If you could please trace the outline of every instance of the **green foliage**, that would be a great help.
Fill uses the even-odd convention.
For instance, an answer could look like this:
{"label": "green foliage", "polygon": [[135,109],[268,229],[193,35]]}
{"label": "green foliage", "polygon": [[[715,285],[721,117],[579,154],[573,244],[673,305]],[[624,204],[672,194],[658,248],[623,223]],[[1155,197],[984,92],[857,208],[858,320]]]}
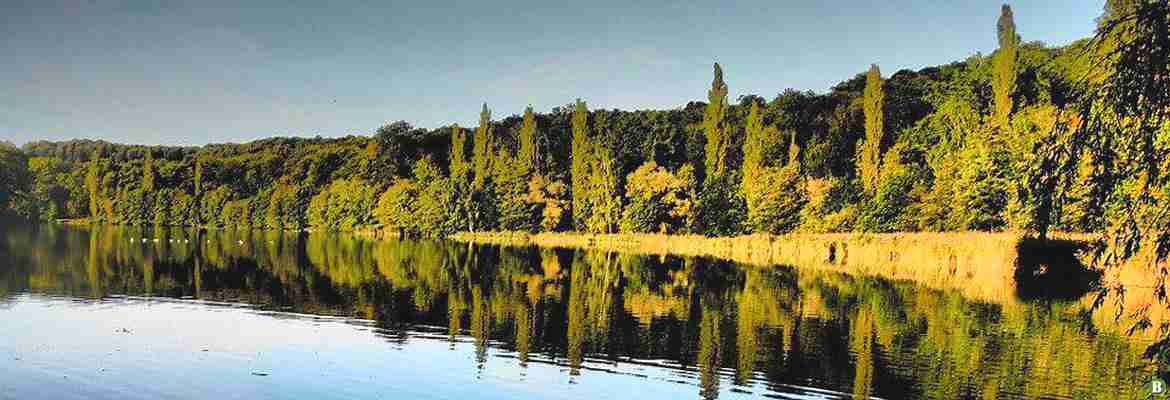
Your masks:
{"label": "green foliage", "polygon": [[[769,165],[769,156],[774,156],[775,151],[781,146],[781,138],[779,132],[775,126],[765,126],[758,104],[753,103],[745,124],[746,137],[744,142],[742,170],[743,174],[742,189],[744,194],[752,191],[757,184],[755,178],[761,170]],[[789,159],[795,159],[791,155]],[[793,143],[794,149],[797,144]]]}
{"label": "green foliage", "polygon": [[720,181],[728,170],[726,165],[730,146],[730,130],[725,119],[728,107],[728,88],[723,79],[722,69],[719,64],[714,63],[714,76],[711,88],[708,93],[708,101],[703,121],[703,131],[706,137],[705,154],[706,160],[705,165],[707,178],[716,181]]}
{"label": "green foliage", "polygon": [[621,223],[621,232],[643,233],[647,232],[674,233],[685,229],[687,221],[693,218],[697,186],[693,168],[688,164],[683,166],[675,174],[651,161],[641,166],[626,178],[626,194],[628,202],[623,212]]}
{"label": "green foliage", "polygon": [[153,165],[153,156],[151,150],[147,149],[145,152],[143,163],[143,169],[142,186],[143,190],[149,193],[153,192],[156,189],[155,184],[155,180],[156,176]]}
{"label": "green foliage", "polygon": [[538,135],[537,130],[537,125],[532,107],[530,106],[525,109],[523,117],[523,121],[519,130],[518,140],[519,144],[519,151],[517,157],[517,161],[519,165],[519,169],[527,174],[531,174],[539,171],[540,155],[538,151],[537,139]]}
{"label": "green foliage", "polygon": [[751,231],[777,234],[791,231],[799,224],[801,211],[807,202],[807,196],[800,171],[800,165],[797,159],[799,152],[795,137],[791,140],[787,166],[783,165],[785,159],[770,161],[768,156],[777,153],[782,141],[779,131],[773,126],[765,126],[757,104],[753,103],[746,121],[746,135],[744,146],[743,174],[740,193],[744,198],[747,211],[745,224]]}
{"label": "green foliage", "polygon": [[458,209],[454,182],[443,175],[437,165],[429,158],[423,158],[417,162],[413,171],[413,179],[399,179],[379,196],[377,205],[373,212],[379,223],[388,228],[397,230],[404,234],[414,236],[441,237],[465,226],[465,214]]}
{"label": "green foliage", "polygon": [[687,225],[692,232],[712,236],[732,236],[746,233],[746,223],[747,206],[744,198],[739,192],[731,176],[717,180],[708,178],[704,183],[697,202],[697,211],[694,218]]}
{"label": "green foliage", "polygon": [[102,206],[103,200],[101,184],[103,173],[99,154],[95,152],[88,164],[85,183],[89,201],[89,215],[96,220],[102,219]]}
{"label": "green foliage", "polygon": [[465,130],[457,125],[452,127],[452,134],[450,156],[450,166],[449,168],[452,179],[462,185],[468,185],[471,183],[472,165],[468,162],[467,151],[469,139]]}
{"label": "green foliage", "polygon": [[452,127],[452,136],[449,165],[451,190],[454,197],[453,204],[452,217],[456,222],[452,222],[452,229],[457,230],[463,229],[470,230],[475,230],[475,217],[482,213],[477,208],[477,204],[472,187],[472,165],[467,156],[467,149],[470,144],[466,131],[457,125]]}
{"label": "green foliage", "polygon": [[745,207],[736,187],[734,177],[729,173],[728,160],[732,141],[727,99],[728,87],[724,81],[721,67],[717,62],[714,66],[714,77],[711,88],[708,93],[708,102],[704,114],[702,128],[706,140],[704,148],[705,162],[703,185],[697,204],[696,216],[689,225],[693,231],[715,236],[732,235],[742,233],[742,223],[744,219]]}
{"label": "green foliage", "polygon": [[[336,180],[309,201],[308,221],[310,228],[322,230],[348,230],[369,225],[373,222],[372,217],[372,211],[377,193],[377,189],[359,178]],[[239,220],[247,220],[247,217]]]}
{"label": "green foliage", "polygon": [[415,217],[420,234],[432,237],[441,236],[453,232],[462,225],[458,215],[453,215],[451,206],[454,202],[455,193],[450,180],[443,176],[442,172],[434,162],[427,157],[418,161],[413,172],[415,181],[423,186],[419,192],[419,196],[415,204]]}
{"label": "green foliage", "polygon": [[[23,194],[14,199],[13,208],[19,208],[17,213],[29,218],[49,221],[59,218],[78,218],[88,216],[88,197],[84,189],[82,170],[75,167],[72,162],[50,157],[30,157],[27,163],[27,177],[31,179],[31,183]],[[20,168],[16,167],[11,172],[20,173]]]}
{"label": "green foliage", "polygon": [[26,191],[31,177],[28,170],[28,157],[13,145],[6,142],[0,142],[0,211],[4,211],[8,206],[8,202],[12,200],[13,196]]}
{"label": "green foliage", "polygon": [[539,227],[542,217],[542,211],[538,205],[529,200],[529,179],[531,175],[529,168],[525,163],[523,155],[515,157],[502,153],[496,156],[496,165],[494,192],[498,198],[500,225],[504,230],[523,231],[536,231]]}
{"label": "green foliage", "polygon": [[912,206],[918,202],[916,189],[916,184],[920,178],[916,170],[903,163],[900,159],[902,148],[896,147],[890,150],[881,169],[881,176],[873,197],[869,198],[862,206],[859,211],[857,227],[863,231],[874,232],[892,232],[917,230],[917,223]]}
{"label": "green foliage", "polygon": [[564,182],[537,174],[532,176],[529,182],[528,201],[537,206],[540,211],[540,228],[546,231],[557,231],[563,229],[568,222],[570,201],[568,197],[568,186]]}
{"label": "green foliage", "polygon": [[199,209],[201,213],[200,218],[205,224],[215,227],[232,226],[237,220],[231,219],[225,220],[222,211],[226,210],[228,203],[237,197],[236,193],[226,186],[219,186],[207,192],[201,197]]}
{"label": "green foliage", "polygon": [[384,227],[402,230],[416,235],[420,230],[414,217],[416,207],[415,203],[419,196],[419,185],[409,179],[400,179],[380,195],[378,203],[374,213],[377,219]]}
{"label": "green foliage", "polygon": [[590,169],[591,173],[586,188],[590,213],[586,222],[586,227],[590,232],[601,233],[612,233],[616,232],[620,222],[622,207],[622,197],[619,191],[619,183],[618,166],[612,148],[604,140],[591,146],[593,151]]}
{"label": "green foliage", "polygon": [[747,209],[746,225],[754,232],[777,234],[790,232],[800,224],[802,210],[808,202],[808,195],[796,162],[784,167],[763,167],[753,179],[755,183],[745,194]]}
{"label": "green foliage", "polygon": [[[1077,100],[1070,105],[1072,117],[1058,121],[1053,133],[1044,137],[1035,147],[1039,157],[1028,171],[1027,195],[1032,202],[1029,226],[1044,236],[1060,223],[1065,206],[1075,196],[1082,209],[1105,210],[1104,246],[1099,246],[1094,253],[1098,265],[1113,266],[1143,254],[1149,266],[1164,265],[1170,257],[1170,99],[1170,36],[1170,3],[1162,0],[1107,1],[1106,13],[1098,22],[1097,32],[1088,49],[1089,57],[1071,59],[1089,63],[1089,73],[1072,88]],[[1166,269],[1162,268],[1154,291],[1164,302],[1166,291]],[[1092,170],[1088,188],[1073,184],[1084,169]],[[1164,340],[1160,345],[1163,349],[1170,348]]]}
{"label": "green foliage", "polygon": [[487,184],[491,174],[491,163],[496,151],[494,133],[491,118],[491,111],[485,102],[481,112],[479,126],[475,133],[473,145],[474,147],[473,157],[474,171],[474,187],[478,190],[482,190]]}
{"label": "green foliage", "polygon": [[842,178],[814,178],[805,181],[805,191],[808,201],[800,214],[801,225],[797,228],[802,231],[816,233],[853,231],[858,216],[858,210],[855,204],[860,196],[860,188],[856,186],[856,181]]}
{"label": "green foliage", "polygon": [[877,188],[882,160],[882,148],[884,137],[884,90],[880,70],[877,65],[873,64],[866,75],[866,82],[863,100],[866,136],[864,141],[858,149],[857,161],[858,177],[864,190],[867,194],[872,195]]}
{"label": "green foliage", "polygon": [[592,212],[592,207],[589,201],[590,197],[588,188],[592,173],[593,159],[593,147],[590,137],[588,123],[588,116],[589,112],[584,102],[579,99],[575,103],[572,115],[571,164],[572,210],[574,229],[584,229],[588,217]]}
{"label": "green foliage", "polygon": [[506,230],[535,232],[540,229],[544,219],[544,206],[546,202],[541,195],[542,188],[537,188],[535,194],[530,186],[534,179],[540,172],[540,163],[543,156],[537,142],[539,134],[532,107],[528,107],[525,111],[517,136],[518,152],[514,157],[502,148],[495,158],[495,192],[499,205],[500,226]]}
{"label": "green foliage", "polygon": [[264,215],[263,226],[274,229],[288,229],[297,230],[305,228],[307,224],[307,216],[309,204],[308,188],[293,182],[279,182],[272,189],[268,195],[268,203]]}
{"label": "green foliage", "polygon": [[1017,34],[1012,11],[1009,5],[1003,4],[997,26],[999,48],[994,57],[993,81],[994,101],[994,114],[993,119],[998,127],[1005,128],[1010,124],[1010,115],[1013,110],[1013,97],[1016,91],[1017,83],[1017,70],[1018,44],[1020,40]]}

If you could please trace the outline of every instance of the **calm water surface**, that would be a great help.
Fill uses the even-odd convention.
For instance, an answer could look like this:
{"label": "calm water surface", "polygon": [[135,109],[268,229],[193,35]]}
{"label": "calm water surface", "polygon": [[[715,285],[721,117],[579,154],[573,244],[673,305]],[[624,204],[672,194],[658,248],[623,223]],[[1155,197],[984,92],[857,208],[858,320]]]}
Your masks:
{"label": "calm water surface", "polygon": [[785,266],[755,267],[701,258],[651,257],[599,252],[498,247],[422,241],[373,241],[349,236],[266,232],[197,232],[179,229],[71,228],[7,224],[0,228],[0,398],[97,399],[420,398],[426,399],[517,398],[609,399],[744,398],[813,399],[875,397],[892,399],[981,398],[1139,398],[1154,368],[1140,358],[1147,342],[1118,334],[1119,328],[1098,322],[1084,310],[1084,301],[1009,300],[980,302],[910,283]]}

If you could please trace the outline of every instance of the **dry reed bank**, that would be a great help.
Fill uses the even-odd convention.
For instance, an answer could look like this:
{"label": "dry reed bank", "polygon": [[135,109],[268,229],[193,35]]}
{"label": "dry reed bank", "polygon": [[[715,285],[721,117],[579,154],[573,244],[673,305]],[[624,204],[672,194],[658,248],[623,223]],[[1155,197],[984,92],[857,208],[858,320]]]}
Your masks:
{"label": "dry reed bank", "polygon": [[[1013,307],[1021,306],[1021,300],[1044,299],[1079,302],[1087,309],[1091,308],[1094,293],[1099,287],[1121,285],[1126,289],[1124,299],[1112,293],[1105,298],[1103,312],[1092,312],[1093,319],[1100,326],[1110,326],[1123,332],[1139,318],[1135,313],[1143,313],[1153,322],[1170,321],[1168,310],[1158,304],[1152,286],[1157,274],[1144,257],[1139,257],[1118,268],[1102,271],[1089,267],[1083,251],[1093,236],[1080,234],[1058,234],[1047,241],[1034,240],[1021,232],[965,232],[866,234],[861,233],[765,235],[714,238],[696,235],[545,233],[532,234],[513,232],[462,232],[449,238],[457,241],[508,246],[530,246],[587,249],[649,255],[670,255],[720,258],[755,266],[783,265],[910,281],[936,289],[958,291],[968,298]],[[1143,332],[1152,335],[1156,328]]]}
{"label": "dry reed bank", "polygon": [[626,252],[639,254],[714,257],[756,266],[786,265],[884,277],[899,280],[912,280],[930,287],[945,289],[958,289],[971,298],[1000,301],[1014,296],[1019,246],[1025,239],[1022,234],[1013,232],[1001,233],[962,232],[956,233],[830,234],[755,235],[716,238],[694,235],[543,233],[533,234],[510,232],[465,232],[453,235],[451,239],[467,242],[519,246],[561,247]]}

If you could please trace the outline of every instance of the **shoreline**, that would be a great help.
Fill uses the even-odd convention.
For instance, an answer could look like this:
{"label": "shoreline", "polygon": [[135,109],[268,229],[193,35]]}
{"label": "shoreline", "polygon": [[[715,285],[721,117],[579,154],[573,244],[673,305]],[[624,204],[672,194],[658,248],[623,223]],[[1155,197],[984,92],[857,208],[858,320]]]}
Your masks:
{"label": "shoreline", "polygon": [[[909,280],[937,289],[958,291],[969,298],[1004,304],[1018,301],[1020,292],[1018,274],[1037,276],[1046,274],[1052,265],[1059,272],[1081,268],[1076,251],[1091,236],[1079,234],[1058,234],[1046,242],[1035,240],[1022,232],[938,232],[789,234],[781,235],[756,234],[731,237],[708,237],[700,235],[653,234],[597,234],[573,232],[532,233],[509,231],[457,232],[443,239],[457,242],[518,247],[567,248],[655,256],[708,257],[758,267],[783,265],[899,280]],[[396,230],[363,226],[346,233],[375,240],[395,240],[401,238]],[[84,225],[84,221],[68,221],[67,225]],[[1078,264],[1068,268],[1064,264]],[[313,230],[297,230],[308,233]]]}
{"label": "shoreline", "polygon": [[[1102,270],[1091,267],[1082,251],[1096,237],[1090,234],[1056,233],[1043,242],[1022,232],[936,232],[749,235],[734,237],[707,237],[696,235],[490,232],[462,232],[446,238],[459,242],[507,246],[528,246],[608,251],[653,256],[710,257],[762,268],[784,265],[796,268],[913,282],[933,289],[957,292],[969,299],[1016,308],[1035,300],[1075,304],[1090,310],[1098,287],[1119,284],[1126,288],[1125,298],[1110,292],[1092,318],[1097,323],[1129,326],[1139,320],[1133,313],[1143,313],[1156,324],[1170,319],[1170,309],[1158,306],[1153,287],[1148,284],[1156,279],[1157,271],[1144,264],[1142,256],[1113,269]],[[1150,335],[1158,329],[1146,329],[1136,335]]]}
{"label": "shoreline", "polygon": [[458,242],[511,246],[530,246],[608,251],[657,256],[710,257],[760,267],[785,265],[900,280],[911,280],[933,288],[959,291],[969,298],[1002,303],[1016,302],[1019,293],[1017,274],[1046,274],[1052,260],[1077,261],[1076,251],[1088,236],[1063,235],[1042,243],[1021,232],[954,232],[852,233],[767,235],[749,235],[733,237],[708,237],[697,235],[543,233],[505,232],[460,232],[447,238]]}
{"label": "shoreline", "polygon": [[[1091,309],[1092,291],[1120,283],[1127,292],[1124,300],[1110,292],[1102,308],[1121,312],[1127,320],[1133,320],[1131,314],[1149,306],[1148,315],[1154,321],[1170,321],[1170,309],[1157,306],[1151,283],[1158,277],[1157,271],[1139,260],[1132,260],[1121,267],[1102,270],[1091,268],[1081,251],[1096,237],[1090,234],[1056,233],[1046,241],[1037,240],[1022,232],[933,232],[748,235],[733,237],[707,237],[699,235],[633,234],[594,234],[574,232],[540,233],[493,231],[489,232],[460,232],[443,238],[454,242],[517,247],[565,248],[649,256],[706,257],[739,263],[747,267],[764,268],[779,266],[873,277],[897,281],[911,281],[929,288],[956,292],[969,299],[1011,307],[1035,300],[1079,303]],[[397,230],[374,227],[363,227],[341,233],[376,241],[402,239]],[[1094,312],[1094,320],[1105,322],[1113,312]],[[80,221],[58,221],[65,225],[88,226]],[[241,230],[237,227],[217,228],[201,227],[208,230]],[[317,232],[312,230],[284,230],[306,234]]]}

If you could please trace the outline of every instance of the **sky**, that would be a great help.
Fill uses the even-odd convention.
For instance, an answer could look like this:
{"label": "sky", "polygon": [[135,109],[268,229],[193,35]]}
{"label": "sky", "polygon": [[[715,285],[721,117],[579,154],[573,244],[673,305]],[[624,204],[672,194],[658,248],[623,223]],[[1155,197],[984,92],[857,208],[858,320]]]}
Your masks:
{"label": "sky", "polygon": [[[722,65],[732,100],[749,93],[771,98],[788,88],[821,92],[877,63],[886,77],[901,69],[943,64],[994,51],[1000,2],[979,0],[797,1],[484,1],[415,0],[343,1],[184,1],[0,0],[0,139],[20,145],[29,141],[86,138],[137,144],[184,145],[248,141],[273,136],[321,136],[368,135],[383,124],[401,119],[428,129],[452,123],[475,126],[481,105],[486,101],[496,119],[521,113],[528,104],[541,113],[581,98],[592,108],[671,109],[705,98],[715,61]],[[1090,35],[1105,0],[1041,0],[1012,2],[1018,34],[1025,40],[1061,45]]]}

